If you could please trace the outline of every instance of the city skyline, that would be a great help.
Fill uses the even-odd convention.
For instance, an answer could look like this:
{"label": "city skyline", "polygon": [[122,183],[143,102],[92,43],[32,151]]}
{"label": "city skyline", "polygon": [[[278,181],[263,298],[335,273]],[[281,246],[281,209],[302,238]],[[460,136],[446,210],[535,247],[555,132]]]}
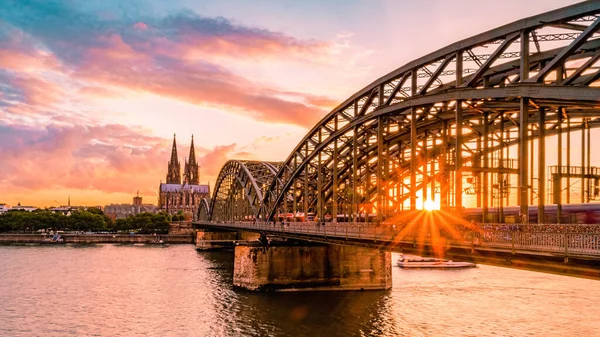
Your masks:
{"label": "city skyline", "polygon": [[[319,2],[196,2],[183,0],[166,3],[155,1],[138,1],[124,5],[115,1],[74,6],[71,2],[9,2],[0,15],[0,77],[5,84],[0,85],[0,152],[0,202],[52,207],[58,196],[68,195],[80,205],[100,205],[128,202],[138,189],[148,201],[156,197],[156,188],[164,175],[169,160],[173,133],[178,133],[180,154],[189,152],[189,138],[193,133],[201,172],[201,183],[213,182],[224,162],[231,158],[281,161],[315,123],[335,106],[361,88],[390,71],[422,55],[478,33],[529,16],[575,3],[580,1],[548,1],[523,4],[518,1],[491,2],[465,1],[450,6],[441,1],[412,3],[385,1],[377,3],[336,1],[326,4]],[[476,13],[490,10],[498,15],[481,17]]]}

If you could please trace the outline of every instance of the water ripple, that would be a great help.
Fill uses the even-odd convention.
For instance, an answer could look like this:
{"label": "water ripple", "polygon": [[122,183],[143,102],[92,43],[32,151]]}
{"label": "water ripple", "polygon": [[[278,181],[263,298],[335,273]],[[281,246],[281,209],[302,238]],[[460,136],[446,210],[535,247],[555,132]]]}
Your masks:
{"label": "water ripple", "polygon": [[161,247],[139,246],[92,245],[88,246],[44,246],[22,247],[0,246],[0,290],[0,336],[330,336],[598,336],[600,307],[595,304],[600,295],[600,283],[596,281],[487,266],[458,271],[393,269],[393,290],[377,292],[323,292],[258,294],[234,290],[232,286],[233,254],[229,252],[197,252],[189,245]]}

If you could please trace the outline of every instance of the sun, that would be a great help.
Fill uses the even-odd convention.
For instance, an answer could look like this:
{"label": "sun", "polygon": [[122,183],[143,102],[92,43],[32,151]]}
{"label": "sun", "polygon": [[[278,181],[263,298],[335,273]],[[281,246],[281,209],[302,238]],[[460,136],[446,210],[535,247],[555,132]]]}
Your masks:
{"label": "sun", "polygon": [[439,205],[438,205],[433,201],[428,199],[428,200],[425,201],[423,205],[423,209],[427,211],[439,210]]}

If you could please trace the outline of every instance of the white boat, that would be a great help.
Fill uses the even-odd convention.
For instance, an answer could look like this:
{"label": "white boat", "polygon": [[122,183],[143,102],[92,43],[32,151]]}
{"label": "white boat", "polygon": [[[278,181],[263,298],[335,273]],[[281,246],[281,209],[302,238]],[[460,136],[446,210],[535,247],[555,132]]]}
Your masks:
{"label": "white boat", "polygon": [[465,268],[476,267],[476,264],[468,262],[457,262],[450,260],[434,258],[412,257],[401,255],[397,263],[399,267],[404,268]]}

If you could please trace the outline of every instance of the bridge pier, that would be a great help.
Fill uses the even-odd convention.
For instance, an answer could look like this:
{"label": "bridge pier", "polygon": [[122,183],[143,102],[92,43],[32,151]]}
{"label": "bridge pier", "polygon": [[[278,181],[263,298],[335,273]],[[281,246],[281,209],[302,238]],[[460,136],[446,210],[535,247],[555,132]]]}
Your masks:
{"label": "bridge pier", "polygon": [[254,291],[332,290],[380,290],[392,288],[391,267],[391,253],[374,249],[335,245],[311,244],[304,244],[298,245],[285,242],[279,242],[267,246],[256,244],[235,245],[234,279],[234,286]]}
{"label": "bridge pier", "polygon": [[225,231],[206,229],[196,231],[196,250],[214,250],[233,249],[236,243],[241,242],[248,242],[257,241],[260,236],[258,233],[239,231]]}

